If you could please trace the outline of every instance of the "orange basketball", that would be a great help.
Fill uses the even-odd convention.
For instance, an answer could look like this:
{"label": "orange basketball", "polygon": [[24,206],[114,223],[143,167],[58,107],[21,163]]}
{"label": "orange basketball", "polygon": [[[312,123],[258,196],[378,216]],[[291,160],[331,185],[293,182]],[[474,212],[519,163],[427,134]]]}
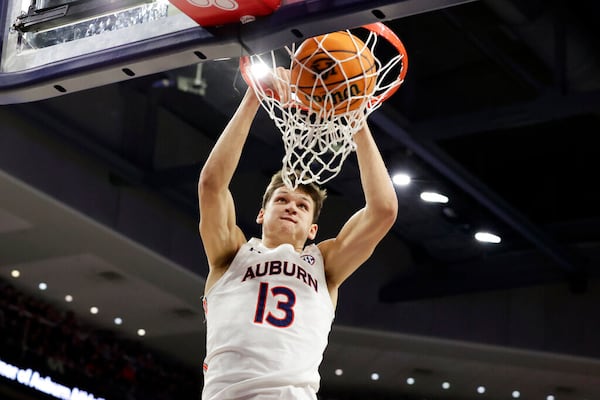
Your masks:
{"label": "orange basketball", "polygon": [[299,46],[294,55],[291,68],[291,84],[296,87],[296,93],[300,101],[306,106],[316,111],[334,109],[334,114],[339,114],[359,108],[365,100],[365,96],[372,94],[375,87],[377,68],[373,54],[363,41],[346,31],[339,31],[307,39]]}

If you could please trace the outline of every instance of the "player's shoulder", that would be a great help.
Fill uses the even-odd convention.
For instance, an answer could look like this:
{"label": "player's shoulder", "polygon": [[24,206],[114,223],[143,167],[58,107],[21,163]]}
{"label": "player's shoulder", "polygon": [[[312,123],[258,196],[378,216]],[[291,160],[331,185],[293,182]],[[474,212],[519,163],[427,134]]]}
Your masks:
{"label": "player's shoulder", "polygon": [[322,241],[316,244],[315,245],[321,253],[325,259],[328,253],[331,249],[334,244],[335,240],[335,238],[331,238]]}
{"label": "player's shoulder", "polygon": [[316,244],[317,247],[321,248],[325,248],[331,245],[335,240],[335,238],[327,238],[329,239],[325,239],[317,243]]}

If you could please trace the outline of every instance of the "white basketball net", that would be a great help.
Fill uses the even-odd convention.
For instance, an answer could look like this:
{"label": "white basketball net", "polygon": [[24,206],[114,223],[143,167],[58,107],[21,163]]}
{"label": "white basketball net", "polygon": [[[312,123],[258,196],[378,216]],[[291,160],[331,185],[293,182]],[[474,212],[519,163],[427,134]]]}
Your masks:
{"label": "white basketball net", "polygon": [[[262,70],[263,75],[253,72],[247,74],[261,104],[282,134],[285,151],[285,155],[282,161],[283,180],[288,187],[295,188],[300,184],[316,183],[321,185],[335,177],[340,171],[343,163],[349,154],[357,148],[352,137],[362,126],[368,115],[377,109],[386,97],[386,93],[397,88],[403,82],[398,76],[404,54],[398,54],[384,64],[380,61],[375,52],[379,35],[369,30],[369,35],[363,44],[356,43],[358,52],[352,57],[359,57],[366,47],[372,52],[377,68],[370,74],[376,78],[374,89],[369,95],[349,95],[346,109],[335,115],[331,92],[339,91],[340,87],[327,89],[318,75],[312,90],[327,91],[322,106],[309,104],[309,108],[298,99],[298,82],[285,82],[275,73],[276,67],[281,66],[290,69],[299,61],[294,59],[296,44],[262,54],[249,56],[250,71]],[[264,74],[269,74],[270,78],[290,87],[292,98],[284,103],[261,84]],[[344,75],[345,81],[341,83],[346,93],[352,93],[350,86],[357,79],[367,79],[369,74],[351,79]],[[361,105],[352,111],[350,105],[355,99]],[[316,51],[328,52],[319,44]],[[332,61],[341,62],[334,57],[331,57]],[[342,67],[337,70],[346,74]]]}

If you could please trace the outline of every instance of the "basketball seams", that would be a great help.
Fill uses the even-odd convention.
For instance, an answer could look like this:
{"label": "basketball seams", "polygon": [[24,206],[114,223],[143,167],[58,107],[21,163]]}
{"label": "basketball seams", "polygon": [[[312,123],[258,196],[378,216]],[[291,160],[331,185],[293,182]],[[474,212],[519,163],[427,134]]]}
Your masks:
{"label": "basketball seams", "polygon": [[377,75],[377,61],[370,49],[363,41],[346,31],[340,31],[307,40],[301,44],[292,57],[291,69],[292,73],[292,83],[296,88],[298,97],[303,104],[316,110],[331,110],[336,114],[357,109],[356,104],[360,105],[371,96],[376,85]]}
{"label": "basketball seams", "polygon": [[[368,68],[352,76],[347,77],[344,68],[340,68],[340,72],[344,75],[344,79],[338,81],[328,82],[327,86],[335,85],[351,80],[358,78],[366,74],[369,79],[374,71],[376,71],[376,63],[377,62],[373,61]],[[318,73],[312,70],[304,64],[304,61],[310,59],[315,56],[311,56],[297,61],[302,61],[297,64],[303,71],[303,73],[307,73],[311,74],[317,77],[325,72],[332,70],[339,66],[339,62],[333,65],[325,70]],[[356,59],[359,57],[363,60],[370,62],[369,58],[364,54],[354,54]],[[305,86],[298,85],[297,87],[305,89],[313,87],[315,85]],[[322,52],[314,54],[316,55],[322,54],[326,55],[328,53]],[[352,58],[344,60],[337,60],[340,62],[346,62]],[[331,51],[332,54],[338,51]],[[302,73],[298,74],[299,79]],[[331,59],[331,56],[326,58]],[[362,60],[360,65],[362,66]]]}

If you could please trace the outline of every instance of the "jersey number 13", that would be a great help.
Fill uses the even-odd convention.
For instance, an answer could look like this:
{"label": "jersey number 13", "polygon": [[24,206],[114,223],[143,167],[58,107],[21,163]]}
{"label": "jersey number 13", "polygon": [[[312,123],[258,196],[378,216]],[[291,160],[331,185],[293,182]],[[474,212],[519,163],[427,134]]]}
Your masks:
{"label": "jersey number 13", "polygon": [[[283,286],[278,286],[274,287],[269,291],[269,284],[266,282],[260,282],[256,311],[254,319],[254,322],[261,324],[265,322],[277,327],[288,327],[293,323],[294,317],[294,313],[293,309],[296,299],[294,292],[290,288]],[[270,291],[271,296],[278,299],[276,307],[278,311],[276,315],[271,312],[266,309],[267,298],[269,295]],[[281,314],[281,318],[276,317]]]}

